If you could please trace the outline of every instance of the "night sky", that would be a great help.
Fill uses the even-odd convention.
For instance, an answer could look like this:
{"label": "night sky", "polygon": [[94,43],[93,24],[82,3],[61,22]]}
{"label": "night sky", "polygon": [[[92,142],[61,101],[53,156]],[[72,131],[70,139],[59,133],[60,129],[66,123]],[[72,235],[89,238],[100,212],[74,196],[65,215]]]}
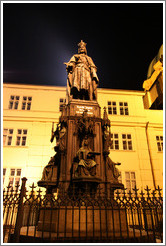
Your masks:
{"label": "night sky", "polygon": [[87,50],[88,54],[93,60],[98,69],[97,73],[100,81],[99,87],[104,88],[138,90],[142,90],[143,81],[146,79],[148,67],[153,58],[157,55],[159,49],[163,42],[163,3],[157,3],[96,3],[55,3],[4,3],[3,14],[4,19],[3,24],[3,56],[4,82],[61,86],[66,86],[67,75],[64,63],[69,61],[72,55],[77,53],[78,49],[77,44],[82,40],[87,43]]}

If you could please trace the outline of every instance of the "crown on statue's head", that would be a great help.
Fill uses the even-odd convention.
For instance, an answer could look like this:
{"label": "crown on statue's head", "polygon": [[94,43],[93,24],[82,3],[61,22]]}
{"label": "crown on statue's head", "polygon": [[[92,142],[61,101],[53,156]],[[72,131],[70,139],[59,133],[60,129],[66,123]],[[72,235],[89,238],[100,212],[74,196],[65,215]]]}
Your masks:
{"label": "crown on statue's head", "polygon": [[85,49],[85,53],[87,53],[86,47],[86,43],[85,42],[84,43],[82,39],[80,43],[78,43],[78,50],[79,52],[80,48],[84,48]]}
{"label": "crown on statue's head", "polygon": [[86,44],[82,39],[80,43],[78,43],[78,47],[84,47],[82,46],[86,47]]}

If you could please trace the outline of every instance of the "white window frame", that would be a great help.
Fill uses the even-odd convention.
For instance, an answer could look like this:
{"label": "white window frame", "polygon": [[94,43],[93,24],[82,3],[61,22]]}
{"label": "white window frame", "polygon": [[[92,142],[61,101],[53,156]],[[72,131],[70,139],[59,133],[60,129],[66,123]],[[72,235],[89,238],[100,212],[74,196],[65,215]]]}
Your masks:
{"label": "white window frame", "polygon": [[59,111],[62,112],[63,106],[66,102],[66,98],[60,98],[59,101]]}
{"label": "white window frame", "polygon": [[22,105],[21,109],[24,110],[30,110],[31,108],[32,96],[23,96],[22,103]]}
{"label": "white window frame", "polygon": [[117,115],[117,105],[116,101],[107,101],[108,113],[110,115]]}
{"label": "white window frame", "polygon": [[14,110],[12,109],[17,110],[19,105],[20,96],[16,95],[11,95],[9,100],[9,104],[8,109],[12,110]]}
{"label": "white window frame", "polygon": [[27,142],[27,136],[28,130],[26,129],[17,129],[16,142],[16,146],[26,146]]}
{"label": "white window frame", "polygon": [[13,137],[14,129],[10,128],[4,128],[3,131],[3,145],[6,146],[11,146],[12,144]]}
{"label": "white window frame", "polygon": [[[20,168],[10,168],[9,181],[9,186],[13,187],[14,189],[15,187],[16,186],[18,185],[16,184],[20,184],[21,179],[22,169]],[[20,171],[20,175],[19,173]]]}
{"label": "white window frame", "polygon": [[[133,146],[132,135],[127,133],[126,135],[126,133],[122,133],[122,147],[124,151],[128,151],[126,150],[131,151],[133,150]],[[125,147],[126,145],[126,149]]]}
{"label": "white window frame", "polygon": [[122,115],[129,115],[129,113],[128,102],[121,102],[123,101],[119,102],[119,114]]}
{"label": "white window frame", "polygon": [[[135,171],[125,171],[125,187],[128,193],[129,189],[132,193],[133,192],[133,188],[135,188],[136,184],[136,175]],[[127,176],[128,174],[128,178]]]}
{"label": "white window frame", "polygon": [[[119,134],[117,133],[111,133],[111,145],[110,149],[117,150],[119,150]],[[117,147],[118,145],[118,149]]]}
{"label": "white window frame", "polygon": [[163,136],[159,135],[157,135],[156,138],[156,140],[158,152],[163,152]]}

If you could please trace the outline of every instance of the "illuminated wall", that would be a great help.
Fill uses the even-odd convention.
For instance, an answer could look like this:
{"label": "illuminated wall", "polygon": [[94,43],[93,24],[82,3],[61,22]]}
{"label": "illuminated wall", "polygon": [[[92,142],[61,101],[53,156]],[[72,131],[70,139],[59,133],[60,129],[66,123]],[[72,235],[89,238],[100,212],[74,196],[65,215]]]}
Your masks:
{"label": "illuminated wall", "polygon": [[[4,187],[8,184],[10,179],[11,184],[19,182],[20,177],[27,177],[29,184],[36,183],[41,177],[43,168],[48,162],[51,156],[55,154],[53,148],[56,142],[50,143],[51,132],[52,126],[52,122],[58,123],[60,113],[59,109],[66,96],[66,87],[24,85],[4,83],[3,100],[3,114],[4,144],[3,149]],[[116,162],[121,162],[119,169],[121,173],[120,181],[128,188],[132,187],[135,183],[140,187],[159,185],[162,187],[163,171],[163,153],[162,149],[163,125],[163,110],[154,110],[144,109],[143,100],[144,92],[138,91],[132,91],[105,89],[98,88],[98,101],[101,108],[102,116],[104,106],[107,107],[109,119],[111,120],[111,131],[113,144],[111,148],[110,155],[111,159]]]}

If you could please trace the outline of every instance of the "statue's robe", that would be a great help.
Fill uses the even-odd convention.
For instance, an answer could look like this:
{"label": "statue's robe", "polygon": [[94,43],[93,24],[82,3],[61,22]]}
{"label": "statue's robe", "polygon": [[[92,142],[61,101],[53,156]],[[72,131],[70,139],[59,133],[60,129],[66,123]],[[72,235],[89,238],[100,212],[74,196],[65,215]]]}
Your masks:
{"label": "statue's robe", "polygon": [[[78,92],[82,90],[84,90],[88,91],[90,98],[90,93],[93,93],[95,89],[96,91],[97,85],[97,84],[99,81],[96,71],[97,70],[95,65],[90,57],[84,54],[77,54],[73,56],[67,64],[68,67],[72,67],[72,76],[70,76],[70,80],[69,82],[71,89],[71,95],[73,89],[77,89]],[[95,84],[91,81],[95,81],[96,85]]]}
{"label": "statue's robe", "polygon": [[96,162],[92,159],[88,158],[88,155],[91,151],[91,149],[83,147],[81,147],[77,153],[77,154],[79,161],[78,165],[76,169],[76,177],[77,175],[80,176],[94,176],[96,173]]}

